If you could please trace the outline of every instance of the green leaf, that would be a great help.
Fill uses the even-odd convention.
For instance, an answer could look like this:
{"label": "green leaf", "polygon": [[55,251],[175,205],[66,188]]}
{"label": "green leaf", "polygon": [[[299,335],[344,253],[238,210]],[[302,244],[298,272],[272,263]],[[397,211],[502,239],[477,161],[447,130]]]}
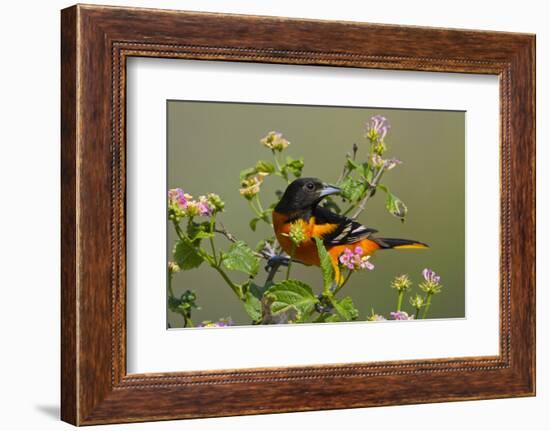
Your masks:
{"label": "green leaf", "polygon": [[291,323],[295,322],[298,318],[299,312],[293,305],[279,312],[274,313],[271,308],[276,298],[268,296],[264,296],[261,302],[262,312],[262,317],[261,324],[280,324]]}
{"label": "green leaf", "polygon": [[257,224],[261,219],[257,217],[254,218],[249,221],[249,226],[251,230],[255,232],[257,227]]}
{"label": "green leaf", "polygon": [[257,171],[255,167],[251,168],[247,168],[243,170],[240,171],[240,181],[242,181],[253,175],[257,173]]}
{"label": "green leaf", "polygon": [[355,202],[359,200],[362,196],[364,190],[363,183],[349,176],[347,176],[340,185],[341,191],[340,195],[344,198],[351,202]]}
{"label": "green leaf", "polygon": [[249,291],[245,295],[244,306],[245,310],[252,320],[254,322],[260,321],[262,317],[262,308],[260,299],[259,299]]}
{"label": "green leaf", "polygon": [[265,286],[260,286],[251,281],[249,281],[244,284],[241,287],[244,293],[244,308],[247,313],[251,318],[253,323],[259,323],[262,319],[262,306],[261,301],[263,297],[264,293],[268,288]]}
{"label": "green leaf", "polygon": [[408,211],[407,207],[403,201],[389,191],[389,189],[385,186],[380,186],[386,193],[386,201],[385,205],[387,210],[393,215],[401,219],[403,223]]}
{"label": "green leaf", "polygon": [[298,310],[297,321],[305,321],[313,311],[315,306],[319,301],[309,286],[301,281],[295,280],[286,280],[273,285],[265,292],[264,297],[268,297],[273,300],[270,307],[272,313],[276,314],[289,312],[293,308]]}
{"label": "green leaf", "polygon": [[197,247],[199,243],[195,240],[209,238],[215,236],[210,230],[210,222],[196,223],[192,222],[187,225],[187,236],[192,240]]}
{"label": "green leaf", "polygon": [[363,175],[365,179],[368,183],[372,183],[373,177],[373,171],[368,163],[364,162],[362,166],[363,174]]}
{"label": "green leaf", "polygon": [[256,164],[255,170],[258,174],[260,172],[264,173],[271,174],[275,172],[275,167],[271,162],[264,160],[259,160]]}
{"label": "green leaf", "polygon": [[359,314],[358,310],[356,309],[354,305],[351,297],[346,297],[340,300],[333,299],[332,302],[334,308],[338,314],[343,320],[348,321],[356,320],[358,318]]}
{"label": "green leaf", "polygon": [[199,267],[202,264],[203,260],[197,249],[199,245],[196,245],[188,239],[184,238],[179,240],[176,244],[173,252],[174,258],[179,267],[183,270],[187,270]]}
{"label": "green leaf", "polygon": [[204,239],[214,237],[214,234],[209,232],[204,231],[200,231],[196,233],[196,234],[193,238],[193,240],[202,239]]}
{"label": "green leaf", "polygon": [[321,320],[321,322],[330,323],[336,322],[340,322],[341,320],[340,316],[339,316],[336,314],[329,314]]}
{"label": "green leaf", "polygon": [[352,170],[358,169],[362,169],[362,165],[361,164],[356,162],[352,159],[351,158],[347,158],[347,164],[349,169]]}
{"label": "green leaf", "polygon": [[242,241],[232,244],[228,252],[222,254],[222,262],[225,267],[230,270],[234,270],[243,272],[251,276],[255,276],[257,274],[259,267],[259,259],[255,255],[252,249],[251,249]]}
{"label": "green leaf", "polygon": [[315,242],[317,247],[317,252],[319,256],[320,262],[320,266],[322,271],[325,290],[331,289],[330,288],[334,279],[334,271],[331,258],[326,249],[321,239],[314,237]]}
{"label": "green leaf", "polygon": [[290,173],[296,177],[300,177],[301,176],[304,165],[304,163],[303,158],[297,159],[293,159],[292,157],[288,156],[287,156],[286,160],[286,164],[282,167],[282,171],[284,175]]}

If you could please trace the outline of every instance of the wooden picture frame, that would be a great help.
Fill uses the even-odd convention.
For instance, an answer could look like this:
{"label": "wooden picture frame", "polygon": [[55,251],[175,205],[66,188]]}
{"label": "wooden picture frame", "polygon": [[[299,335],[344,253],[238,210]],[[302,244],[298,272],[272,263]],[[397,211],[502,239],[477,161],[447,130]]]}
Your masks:
{"label": "wooden picture frame", "polygon": [[[535,395],[535,35],[476,31],[187,12],[79,5],[62,10],[61,42],[62,172],[62,235],[61,416],[64,421],[78,425],[346,408]],[[144,374],[126,374],[125,269],[125,135],[126,59],[132,56],[314,65],[400,70],[453,72],[499,75],[500,88],[501,211],[500,222],[500,355],[487,357],[468,357],[337,365]]]}

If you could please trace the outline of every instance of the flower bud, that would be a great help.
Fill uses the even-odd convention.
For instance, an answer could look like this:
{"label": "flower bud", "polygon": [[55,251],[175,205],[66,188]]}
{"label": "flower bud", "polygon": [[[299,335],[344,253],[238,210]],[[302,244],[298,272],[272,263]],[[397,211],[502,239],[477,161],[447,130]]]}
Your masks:
{"label": "flower bud", "polygon": [[287,148],[291,143],[283,137],[282,133],[271,131],[262,139],[260,141],[264,146],[274,151],[280,152]]}
{"label": "flower bud", "polygon": [[181,270],[178,264],[172,261],[169,261],[168,265],[168,269],[171,274],[173,274],[179,272]]}
{"label": "flower bud", "polygon": [[389,122],[385,116],[377,115],[370,118],[366,125],[367,134],[367,138],[373,143],[379,141],[383,141],[386,135],[391,127]]}
{"label": "flower bud", "polygon": [[249,200],[256,196],[260,191],[260,186],[263,180],[266,175],[262,173],[258,174],[258,175],[245,179],[241,183],[241,187],[239,190],[240,194]]}
{"label": "flower bud", "polygon": [[413,320],[414,318],[414,316],[409,316],[407,312],[403,311],[398,311],[394,312],[390,312],[391,319],[394,320]]}
{"label": "flower bud", "polygon": [[297,247],[301,245],[306,239],[306,235],[304,229],[304,221],[300,219],[292,223],[291,224],[289,232],[289,237],[293,243]]}
{"label": "flower bud", "polygon": [[411,287],[412,283],[408,276],[409,275],[404,274],[394,278],[394,279],[391,283],[391,287],[394,289],[398,290],[399,292],[403,292],[408,290]]}
{"label": "flower bud", "polygon": [[214,211],[214,207],[210,205],[208,198],[205,196],[200,196],[198,202],[197,206],[199,210],[199,214],[202,216],[210,216],[212,215]]}
{"label": "flower bud", "polygon": [[420,294],[416,294],[416,296],[414,297],[410,297],[409,300],[410,304],[416,309],[419,309],[423,307],[424,305],[424,299]]}
{"label": "flower bud", "polygon": [[225,205],[225,203],[221,200],[220,196],[214,193],[209,193],[207,196],[208,202],[210,205],[214,210],[214,212],[223,212]]}
{"label": "flower bud", "polygon": [[422,291],[430,295],[437,294],[441,292],[442,286],[440,283],[440,277],[432,270],[427,268],[422,271],[424,281],[418,286]]}

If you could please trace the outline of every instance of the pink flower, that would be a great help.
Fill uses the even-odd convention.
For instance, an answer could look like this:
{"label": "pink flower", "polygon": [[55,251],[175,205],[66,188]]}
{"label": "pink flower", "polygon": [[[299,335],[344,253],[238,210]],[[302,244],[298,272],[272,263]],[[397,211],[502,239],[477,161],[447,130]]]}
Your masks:
{"label": "pink flower", "polygon": [[373,270],[375,266],[369,261],[370,257],[369,255],[363,255],[363,249],[357,245],[353,251],[350,249],[345,249],[343,253],[339,256],[339,262],[345,267],[352,271],[357,270],[364,269]]}
{"label": "pink flower", "polygon": [[170,204],[174,204],[178,206],[182,209],[186,208],[188,203],[188,199],[193,197],[185,194],[183,190],[180,188],[176,188],[174,189],[170,189],[168,193],[169,200]]}
{"label": "pink flower", "polygon": [[422,272],[425,281],[419,284],[421,290],[429,295],[437,294],[441,292],[443,286],[440,283],[440,276],[438,275],[432,270],[426,267]]}
{"label": "pink flower", "polygon": [[231,326],[234,326],[234,322],[231,317],[227,317],[229,318],[222,318],[217,321],[203,321],[200,325],[199,323],[198,327],[207,328],[223,328]]}
{"label": "pink flower", "polygon": [[186,193],[180,188],[175,188],[168,191],[169,210],[173,219],[178,220],[184,217],[208,216],[212,216],[215,212],[222,211],[224,205],[219,196],[211,194],[207,196],[200,196],[198,200],[194,200],[192,195]]}
{"label": "pink flower", "polygon": [[440,276],[439,276],[432,270],[427,268],[422,271],[422,274],[425,280],[430,283],[435,284],[439,284],[440,280]]}
{"label": "pink flower", "polygon": [[213,211],[213,209],[208,200],[205,196],[201,196],[199,197],[198,206],[199,214],[202,216],[208,216],[212,215]]}
{"label": "pink flower", "polygon": [[391,319],[394,320],[413,320],[414,318],[414,316],[410,316],[404,311],[397,311],[395,312],[390,312]]}
{"label": "pink flower", "polygon": [[367,133],[374,135],[375,133],[378,139],[383,140],[391,127],[387,118],[381,115],[378,115],[371,117],[369,121],[366,126],[367,130]]}
{"label": "pink flower", "polygon": [[379,154],[375,153],[372,156],[371,161],[373,166],[377,168],[382,168],[383,166],[386,170],[390,170],[399,165],[403,162],[395,158],[389,159],[383,159]]}

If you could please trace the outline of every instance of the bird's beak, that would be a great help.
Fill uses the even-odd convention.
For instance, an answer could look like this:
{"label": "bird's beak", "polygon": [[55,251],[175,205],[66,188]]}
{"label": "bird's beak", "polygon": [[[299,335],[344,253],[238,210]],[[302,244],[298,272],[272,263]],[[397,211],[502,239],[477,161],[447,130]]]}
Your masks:
{"label": "bird's beak", "polygon": [[322,190],[321,188],[320,197],[325,197],[333,194],[337,194],[341,192],[341,189],[335,186],[327,184],[324,184]]}

